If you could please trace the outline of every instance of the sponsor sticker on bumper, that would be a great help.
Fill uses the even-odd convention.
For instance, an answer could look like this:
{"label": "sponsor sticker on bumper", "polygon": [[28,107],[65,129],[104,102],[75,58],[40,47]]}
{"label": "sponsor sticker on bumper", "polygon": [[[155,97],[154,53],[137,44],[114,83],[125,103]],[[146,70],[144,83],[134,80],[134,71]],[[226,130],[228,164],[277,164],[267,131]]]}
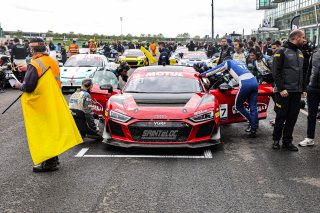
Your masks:
{"label": "sponsor sticker on bumper", "polygon": [[176,139],[178,135],[178,130],[144,130],[142,135],[141,138],[142,139]]}

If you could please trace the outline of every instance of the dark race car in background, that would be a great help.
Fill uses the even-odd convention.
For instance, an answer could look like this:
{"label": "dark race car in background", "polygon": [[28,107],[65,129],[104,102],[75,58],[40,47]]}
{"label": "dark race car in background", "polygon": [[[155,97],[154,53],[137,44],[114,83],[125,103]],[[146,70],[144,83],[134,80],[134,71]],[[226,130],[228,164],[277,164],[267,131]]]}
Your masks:
{"label": "dark race car in background", "polygon": [[[211,90],[206,90],[202,82],[193,68],[168,66],[155,66],[153,67],[146,67],[137,69],[129,79],[121,94],[115,95],[110,98],[107,104],[105,115],[106,123],[104,138],[103,142],[112,145],[126,147],[199,147],[208,146],[220,143],[220,117],[224,120],[221,122],[225,124],[245,121],[241,115],[234,110],[234,105],[237,88],[228,87],[214,88]],[[267,115],[266,111],[268,106],[272,89],[270,85],[259,85],[259,106],[261,106],[261,110],[259,110],[259,119],[264,119]]]}

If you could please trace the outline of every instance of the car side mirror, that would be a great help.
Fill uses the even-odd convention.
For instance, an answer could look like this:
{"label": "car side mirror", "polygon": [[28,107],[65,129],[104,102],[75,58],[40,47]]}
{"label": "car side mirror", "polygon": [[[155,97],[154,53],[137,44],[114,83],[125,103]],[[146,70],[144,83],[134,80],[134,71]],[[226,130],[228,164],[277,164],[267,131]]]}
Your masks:
{"label": "car side mirror", "polygon": [[109,92],[107,93],[112,93],[113,92],[113,88],[111,84],[104,84],[106,85],[101,85],[100,88],[102,90],[106,90]]}
{"label": "car side mirror", "polygon": [[232,88],[229,84],[225,83],[221,84],[219,87],[219,91],[223,93],[228,90],[232,90]]}

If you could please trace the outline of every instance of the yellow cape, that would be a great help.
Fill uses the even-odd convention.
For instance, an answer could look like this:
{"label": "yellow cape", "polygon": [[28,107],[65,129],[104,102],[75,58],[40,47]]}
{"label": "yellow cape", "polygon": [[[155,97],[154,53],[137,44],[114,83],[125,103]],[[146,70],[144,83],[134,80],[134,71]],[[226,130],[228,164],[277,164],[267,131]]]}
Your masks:
{"label": "yellow cape", "polygon": [[63,95],[50,69],[39,79],[36,89],[31,93],[24,93],[21,100],[28,142],[31,156],[34,163],[36,165],[62,153],[76,145],[82,143],[83,141]]}

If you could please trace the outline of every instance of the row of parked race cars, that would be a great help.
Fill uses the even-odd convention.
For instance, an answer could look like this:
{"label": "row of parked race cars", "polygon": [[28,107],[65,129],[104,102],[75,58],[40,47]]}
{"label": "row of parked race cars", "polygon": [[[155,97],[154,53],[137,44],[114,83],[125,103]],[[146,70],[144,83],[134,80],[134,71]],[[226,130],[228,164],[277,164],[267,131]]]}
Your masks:
{"label": "row of parked race cars", "polygon": [[[97,121],[103,126],[103,142],[112,145],[126,147],[199,147],[208,146],[220,143],[220,125],[246,121],[235,109],[235,100],[238,89],[238,85],[224,74],[216,76],[210,88],[205,87],[206,79],[198,77],[196,70],[192,67],[193,63],[205,62],[214,67],[213,59],[207,59],[205,52],[190,52],[179,49],[177,51],[186,51],[173,53],[171,60],[182,66],[148,66],[148,59],[141,50],[126,50],[119,61],[125,61],[132,67],[141,67],[134,71],[123,88],[119,87],[118,79],[112,71],[118,66],[115,62],[111,62],[106,56],[97,54],[79,54],[70,57],[60,69],[60,74],[63,91],[73,91],[81,86],[83,78],[92,78],[94,85],[91,95],[93,99],[94,112],[97,116]],[[266,119],[270,96],[273,91],[271,85],[259,85],[258,105],[259,119]]]}

